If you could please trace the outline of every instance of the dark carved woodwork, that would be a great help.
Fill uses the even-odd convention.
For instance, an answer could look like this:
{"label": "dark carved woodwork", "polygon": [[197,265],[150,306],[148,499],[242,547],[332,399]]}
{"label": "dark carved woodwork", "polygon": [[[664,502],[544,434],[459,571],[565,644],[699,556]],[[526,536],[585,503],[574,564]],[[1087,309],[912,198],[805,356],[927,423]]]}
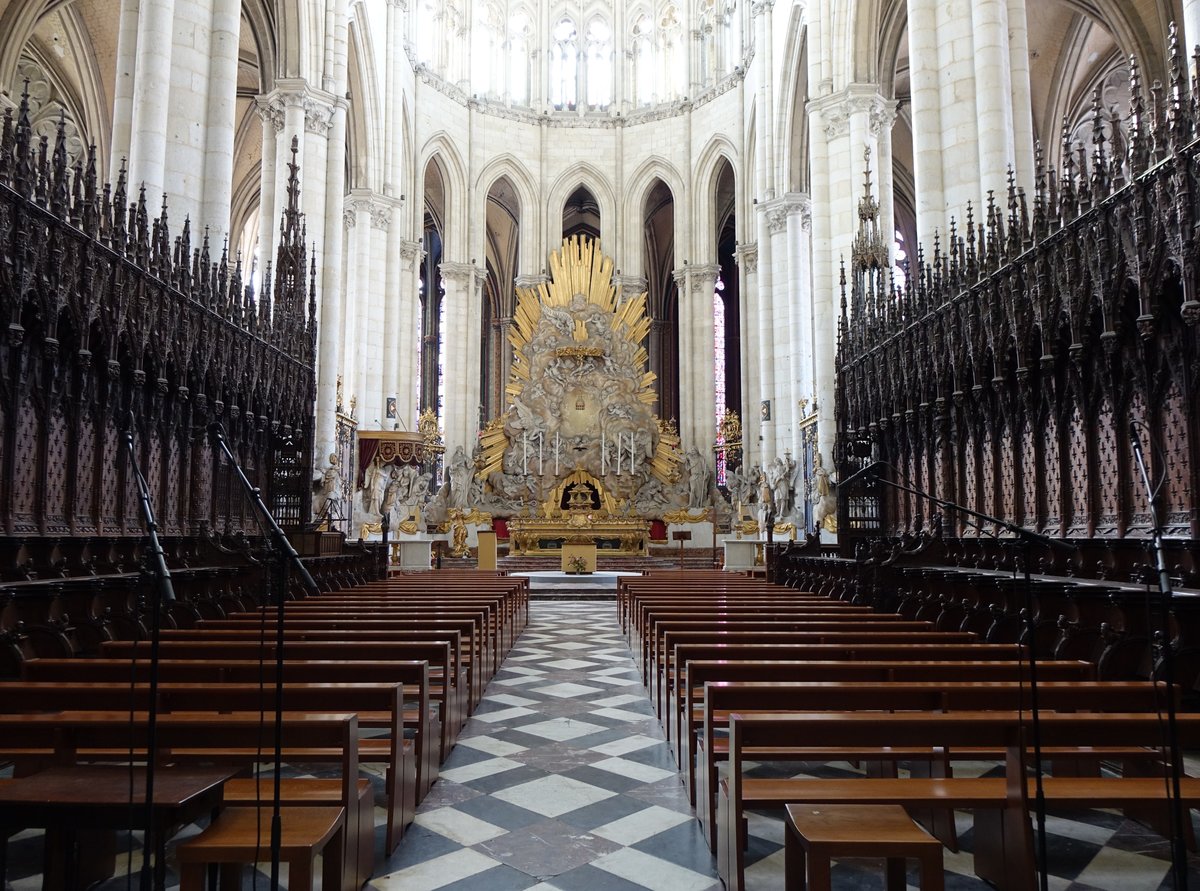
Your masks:
{"label": "dark carved woodwork", "polygon": [[[838,469],[844,479],[876,459],[891,465],[893,478],[1037,532],[1087,544],[1077,559],[1038,552],[1033,571],[1118,582],[1134,581],[1134,564],[1149,560],[1139,549],[1151,533],[1149,506],[1129,442],[1129,420],[1140,420],[1152,479],[1162,481],[1157,500],[1178,581],[1195,585],[1200,554],[1200,291],[1200,96],[1189,83],[1174,33],[1170,45],[1171,83],[1151,100],[1133,64],[1131,113],[1119,143],[1129,150],[1113,156],[1107,130],[1115,123],[1095,99],[1093,144],[1088,150],[1065,141],[1061,170],[1046,170],[1039,154],[1034,195],[1027,195],[1011,178],[1006,201],[990,199],[980,223],[969,209],[966,226],[921,252],[898,287],[869,248],[877,205],[864,198],[863,228],[843,280],[837,365]],[[927,502],[901,492],[854,487],[842,497],[839,537],[844,555],[863,553],[861,542],[882,536],[889,552],[901,536],[928,529],[934,509]],[[937,518],[953,539],[949,562],[992,570],[1007,559],[986,540],[998,530],[976,527],[962,514]],[[878,525],[855,519],[877,513]]]}
{"label": "dark carved woodwork", "polygon": [[[311,494],[311,438],[315,384],[315,262],[308,264],[294,153],[278,253],[256,296],[237,257],[211,255],[207,236],[193,249],[188,222],[172,241],[166,206],[151,220],[143,192],[130,201],[123,173],[114,186],[98,184],[94,150],[72,170],[67,164],[61,124],[54,144],[34,138],[25,99],[14,113],[6,110],[0,135],[0,323],[7,326],[0,338],[0,533],[13,539],[88,537],[93,540],[144,534],[121,437],[130,423],[163,536],[256,532],[249,506],[206,440],[209,424],[221,421],[233,448],[285,527],[299,528],[309,521]],[[17,544],[0,546],[0,579],[60,574],[55,567],[27,567]],[[112,561],[98,545],[91,560]]]}

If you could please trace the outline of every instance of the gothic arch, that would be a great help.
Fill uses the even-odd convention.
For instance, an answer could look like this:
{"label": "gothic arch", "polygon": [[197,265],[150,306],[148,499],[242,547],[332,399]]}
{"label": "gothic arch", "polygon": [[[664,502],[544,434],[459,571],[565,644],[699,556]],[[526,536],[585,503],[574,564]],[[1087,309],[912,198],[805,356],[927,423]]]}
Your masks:
{"label": "gothic arch", "polygon": [[347,150],[346,155],[347,175],[346,190],[357,188],[370,189],[381,192],[384,179],[383,167],[385,155],[380,129],[384,116],[381,106],[379,86],[375,76],[376,67],[368,24],[360,23],[356,15],[349,23],[348,35],[347,85],[351,98],[347,111]]}
{"label": "gothic arch", "polygon": [[258,65],[259,92],[264,94],[273,90],[278,66],[278,56],[276,22],[274,5],[261,0],[243,0],[241,10],[244,26],[248,26],[250,35],[255,45]]}
{"label": "gothic arch", "polygon": [[[545,246],[534,235],[542,230],[541,208],[537,198],[537,187],[526,166],[513,153],[505,153],[491,160],[484,166],[475,179],[473,192],[481,206],[485,206],[492,188],[502,177],[507,177],[519,199],[522,236],[518,259],[518,275],[531,274],[543,265],[546,254]],[[482,248],[471,247],[474,256],[482,256]]]}
{"label": "gothic arch", "polygon": [[[663,157],[656,155],[648,158],[639,165],[629,179],[624,191],[625,202],[621,210],[623,245],[618,257],[623,264],[622,270],[627,274],[646,274],[645,245],[643,235],[644,211],[647,198],[660,181],[668,188],[677,206],[685,206],[686,186],[677,169]],[[685,234],[680,231],[681,214],[676,214],[674,238],[677,244],[682,243]]]}
{"label": "gothic arch", "polygon": [[608,179],[599,169],[588,163],[584,162],[573,166],[558,176],[549,191],[545,205],[546,244],[550,250],[556,249],[562,240],[562,210],[569,196],[580,186],[587,188],[595,198],[600,208],[602,244],[618,238],[621,228],[617,220],[615,195]]}
{"label": "gothic arch", "polygon": [[686,259],[693,263],[715,263],[717,254],[716,241],[718,221],[715,192],[721,171],[721,161],[728,163],[735,173],[735,179],[738,196],[735,211],[739,219],[743,217],[740,196],[744,190],[744,177],[737,177],[736,173],[739,169],[737,149],[728,138],[719,134],[713,136],[697,157],[691,191],[694,198],[692,203],[691,228],[692,235],[690,248],[695,255],[689,257],[686,253],[679,259]]}
{"label": "gothic arch", "polygon": [[781,75],[780,111],[783,123],[780,141],[783,146],[781,153],[783,161],[783,181],[788,191],[808,192],[808,125],[806,107],[809,92],[808,75],[808,42],[807,25],[803,18],[803,9],[795,7],[788,23],[788,35],[784,53],[784,64]]}
{"label": "gothic arch", "polygon": [[[425,173],[430,163],[436,163],[444,184],[444,217],[441,221],[441,235],[443,242],[443,256],[445,260],[459,261],[467,257],[468,241],[465,167],[456,146],[445,131],[439,131],[427,140],[421,150],[418,163],[414,168],[419,174],[417,194],[423,194]],[[424,212],[423,201],[414,203],[419,218]]]}

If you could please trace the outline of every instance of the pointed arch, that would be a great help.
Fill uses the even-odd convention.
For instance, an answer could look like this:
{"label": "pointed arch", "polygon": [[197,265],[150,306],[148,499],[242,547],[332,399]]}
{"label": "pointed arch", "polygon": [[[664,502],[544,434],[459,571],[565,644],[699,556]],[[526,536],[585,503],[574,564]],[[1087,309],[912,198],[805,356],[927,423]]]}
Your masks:
{"label": "pointed arch", "polygon": [[[696,263],[715,263],[717,254],[716,235],[720,222],[717,218],[716,187],[721,174],[722,162],[729,164],[735,173],[735,205],[739,205],[739,195],[745,191],[741,179],[736,173],[739,169],[739,156],[735,146],[726,136],[718,134],[712,137],[697,157],[691,191],[693,197],[691,227],[693,235],[692,250],[698,254],[691,259]],[[734,206],[737,217],[742,217],[741,206]]]}
{"label": "pointed arch", "polygon": [[580,186],[587,188],[596,200],[600,209],[600,226],[602,244],[615,237],[620,228],[616,223],[616,203],[614,190],[607,177],[595,166],[585,162],[576,165],[560,174],[549,190],[545,205],[546,245],[552,249],[558,246],[562,238],[562,212],[568,198]]}
{"label": "pointed arch", "polygon": [[485,202],[494,184],[503,177],[507,177],[519,199],[522,236],[519,252],[517,275],[531,274],[543,265],[546,249],[534,235],[542,230],[542,208],[537,198],[538,190],[532,175],[526,166],[512,153],[504,153],[486,164],[475,179],[473,192]]}
{"label": "pointed arch", "polygon": [[[623,235],[620,255],[625,263],[625,273],[645,272],[645,248],[642,229],[643,215],[647,198],[660,180],[669,190],[677,207],[686,207],[687,185],[677,168],[661,155],[652,155],[641,163],[629,178],[623,191],[624,205],[620,210]],[[679,230],[681,214],[676,214],[675,242],[679,244],[682,234]]]}
{"label": "pointed arch", "polygon": [[445,131],[438,131],[423,143],[417,167],[423,185],[425,172],[431,162],[436,162],[443,182],[444,207],[440,230],[443,243],[444,260],[458,261],[466,259],[468,247],[466,197],[467,192],[465,166],[455,143]]}

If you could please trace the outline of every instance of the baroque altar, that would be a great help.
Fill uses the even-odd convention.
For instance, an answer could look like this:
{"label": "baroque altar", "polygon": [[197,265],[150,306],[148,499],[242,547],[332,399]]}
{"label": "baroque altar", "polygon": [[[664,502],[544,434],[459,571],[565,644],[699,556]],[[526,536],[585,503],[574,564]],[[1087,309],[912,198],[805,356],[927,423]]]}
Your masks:
{"label": "baroque altar", "polygon": [[613,282],[613,261],[601,253],[598,240],[575,236],[550,257],[550,282],[517,290],[518,303],[509,335],[514,358],[505,392],[509,408],[484,426],[473,465],[472,503],[495,516],[508,518],[511,553],[556,553],[563,543],[595,542],[601,551],[645,555],[649,537],[649,520],[686,508],[707,508],[712,504],[713,482],[710,467],[698,453],[683,455],[673,423],[660,420],[652,410],[657,397],[643,344],[650,329],[646,293],[619,302]]}

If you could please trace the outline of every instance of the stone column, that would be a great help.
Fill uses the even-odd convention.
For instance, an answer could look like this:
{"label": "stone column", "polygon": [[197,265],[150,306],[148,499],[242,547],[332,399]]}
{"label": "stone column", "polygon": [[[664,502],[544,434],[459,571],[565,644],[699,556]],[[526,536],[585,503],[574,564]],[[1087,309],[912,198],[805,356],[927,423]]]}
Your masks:
{"label": "stone column", "polygon": [[690,441],[693,433],[691,419],[692,404],[691,391],[693,384],[690,376],[691,368],[689,357],[694,354],[694,343],[693,316],[695,311],[694,304],[690,297],[688,267],[676,268],[672,273],[677,288],[677,315],[678,353],[677,372],[679,384],[679,406],[678,429],[682,442],[686,443]]}
{"label": "stone column", "polygon": [[790,374],[788,400],[790,423],[787,431],[781,439],[783,448],[791,450],[793,456],[800,455],[800,434],[798,422],[797,399],[813,391],[811,338],[812,316],[811,265],[811,200],[807,194],[787,193],[787,237],[786,241],[788,288],[788,323],[790,346]]}
{"label": "stone column", "polygon": [[[382,294],[385,305],[385,322],[382,379],[385,427],[391,428],[400,423],[400,429],[412,429],[410,420],[401,413],[401,397],[402,380],[413,380],[401,377],[400,370],[405,352],[411,352],[416,339],[414,332],[410,338],[405,335],[406,315],[404,288],[405,263],[402,254],[403,204],[394,198],[388,204],[388,216],[387,235],[382,264],[386,272],[386,280]],[[395,398],[395,418],[386,418],[386,399],[389,395]]]}
{"label": "stone column", "polygon": [[229,233],[232,200],[240,17],[240,2],[236,0],[213,0],[209,53],[208,95],[204,162],[203,199],[199,223],[215,233]]}
{"label": "stone column", "polygon": [[262,157],[260,171],[259,229],[258,244],[258,261],[260,269],[273,260],[279,222],[275,216],[277,171],[279,160],[277,149],[279,132],[283,129],[283,104],[269,96],[258,96],[256,102],[262,129]]}
{"label": "stone column", "polygon": [[[421,347],[418,338],[420,311],[419,279],[424,251],[420,241],[403,240],[399,243],[403,269],[401,282],[402,318],[401,339],[398,345],[398,389],[397,396],[398,414],[402,421],[402,428],[406,423],[409,429],[414,429],[419,407],[420,372],[419,365]],[[399,228],[394,220],[393,229]]]}
{"label": "stone column", "polygon": [[756,354],[757,346],[750,336],[756,329],[760,303],[758,292],[758,248],[756,243],[738,245],[735,251],[735,259],[738,265],[740,286],[739,307],[742,321],[743,341],[742,359],[743,405],[742,415],[743,439],[743,461],[747,466],[760,461],[762,428],[760,420],[759,407],[763,392],[760,361]]}
{"label": "stone column", "polygon": [[936,16],[936,0],[908,0],[908,31],[912,111],[911,116],[913,146],[917,235],[923,245],[932,246],[935,233],[946,229],[944,189],[942,170],[941,141],[942,130]]}
{"label": "stone column", "polygon": [[362,351],[360,344],[362,317],[361,303],[366,299],[367,282],[364,258],[369,249],[370,237],[369,200],[359,194],[345,198],[343,220],[346,232],[345,253],[348,260],[345,269],[345,280],[342,285],[341,318],[337,330],[341,333],[340,354],[346,358],[342,363],[342,374],[345,399],[355,398],[356,403],[361,402],[358,379],[358,359]]}
{"label": "stone column", "polygon": [[471,380],[472,352],[476,357],[476,369],[480,342],[470,339],[468,320],[474,313],[478,329],[478,304],[474,299],[476,270],[475,264],[443,261],[440,266],[444,291],[443,298],[448,329],[443,332],[443,354],[446,402],[443,408],[445,442],[449,453],[461,444],[470,453],[474,446],[478,399],[478,379]]}
{"label": "stone column", "polygon": [[986,206],[988,191],[994,192],[998,202],[1003,202],[1007,188],[1007,169],[1015,166],[1012,138],[1013,123],[1010,60],[1008,40],[1008,0],[972,0],[972,34],[974,45],[975,111],[978,131],[980,207]]}
{"label": "stone column", "polygon": [[812,178],[812,287],[813,367],[818,416],[818,446],[828,467],[833,465],[831,451],[835,436],[834,399],[836,372],[837,315],[840,304],[838,257],[850,258],[851,246],[858,228],[857,205],[863,191],[864,149],[871,150],[871,158],[877,158],[894,115],[894,103],[880,96],[875,85],[854,83],[841,92],[809,102]]}
{"label": "stone column", "polygon": [[138,0],[122,0],[120,10],[120,22],[117,41],[111,148],[108,178],[114,184],[117,180],[122,166],[126,164],[130,155],[135,73],[137,61],[137,38],[139,26]]}
{"label": "stone column", "polygon": [[129,164],[131,197],[136,196],[138,186],[144,183],[149,204],[154,207],[164,188],[168,116],[171,94],[175,7],[174,0],[146,0],[138,6],[137,37],[132,97]]}
{"label": "stone column", "polygon": [[388,324],[388,305],[392,298],[386,287],[387,252],[391,219],[391,205],[376,195],[372,195],[369,214],[372,231],[370,251],[365,261],[368,279],[368,290],[360,304],[360,318],[365,325],[360,350],[362,372],[360,390],[360,403],[364,409],[359,416],[370,424],[377,418],[381,427],[386,429],[386,396],[392,394],[390,381],[385,377],[385,357],[389,351]]}
{"label": "stone column", "polygon": [[1028,30],[1025,0],[1007,0],[1008,10],[1008,42],[1010,64],[1013,148],[1017,186],[1024,189],[1028,196],[1033,196],[1035,168],[1034,134],[1029,60]]}
{"label": "stone column", "polygon": [[[1182,37],[1183,45],[1182,49],[1185,57],[1190,59],[1195,49],[1200,43],[1200,0],[1183,0],[1183,29]],[[1190,64],[1188,64],[1189,76],[1195,77]]]}
{"label": "stone column", "polygon": [[718,264],[702,264],[690,268],[690,295],[695,308],[693,319],[693,354],[683,357],[692,367],[691,378],[694,390],[689,399],[693,406],[689,414],[693,420],[692,443],[708,461],[716,436],[715,380],[714,357],[715,352],[713,302],[716,281],[720,271]]}
{"label": "stone column", "polygon": [[770,418],[760,418],[762,425],[761,455],[764,464],[777,454],[779,432],[787,429],[787,395],[789,374],[787,321],[788,317],[788,290],[786,244],[787,208],[783,199],[771,198],[756,205],[760,250],[759,282],[760,292],[770,297],[760,302],[757,320],[758,334],[757,350],[762,390],[760,400],[770,400]]}

